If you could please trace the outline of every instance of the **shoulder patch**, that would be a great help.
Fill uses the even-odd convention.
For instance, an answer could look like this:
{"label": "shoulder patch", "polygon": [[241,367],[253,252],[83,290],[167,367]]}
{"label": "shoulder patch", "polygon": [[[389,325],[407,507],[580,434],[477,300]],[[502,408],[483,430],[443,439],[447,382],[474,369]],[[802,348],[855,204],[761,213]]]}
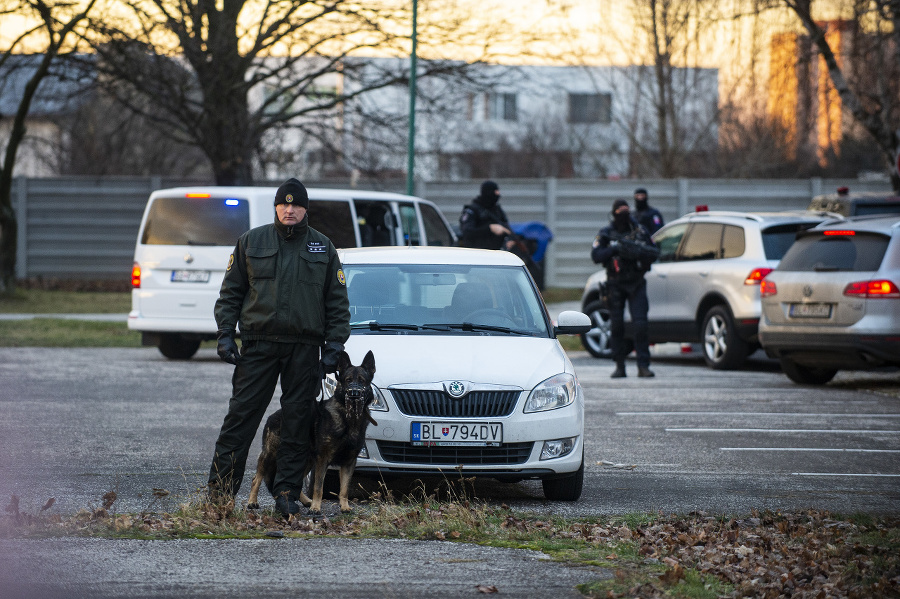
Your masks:
{"label": "shoulder patch", "polygon": [[342,269],[337,270],[337,278],[338,282],[342,285],[346,285],[345,277],[344,273]]}
{"label": "shoulder patch", "polygon": [[307,245],[307,250],[312,253],[322,253],[327,251],[327,246],[324,242],[320,241],[309,241]]}
{"label": "shoulder patch", "polygon": [[234,263],[234,256],[233,252],[230,256],[227,267],[226,266],[226,271],[230,271]]}

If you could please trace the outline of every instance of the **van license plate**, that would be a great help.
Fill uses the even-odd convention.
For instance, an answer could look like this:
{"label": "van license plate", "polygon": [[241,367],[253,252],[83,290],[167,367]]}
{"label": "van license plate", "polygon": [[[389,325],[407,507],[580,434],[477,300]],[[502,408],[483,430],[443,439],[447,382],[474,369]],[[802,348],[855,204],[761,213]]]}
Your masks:
{"label": "van license plate", "polygon": [[829,318],[831,315],[832,305],[825,303],[798,303],[796,304],[791,304],[789,312],[791,317],[810,318]]}
{"label": "van license plate", "polygon": [[172,270],[171,281],[174,282],[188,282],[205,283],[209,281],[210,277],[210,271],[188,270]]}
{"label": "van license plate", "polygon": [[421,446],[494,446],[502,444],[502,423],[458,422],[413,422],[411,426],[411,444]]}

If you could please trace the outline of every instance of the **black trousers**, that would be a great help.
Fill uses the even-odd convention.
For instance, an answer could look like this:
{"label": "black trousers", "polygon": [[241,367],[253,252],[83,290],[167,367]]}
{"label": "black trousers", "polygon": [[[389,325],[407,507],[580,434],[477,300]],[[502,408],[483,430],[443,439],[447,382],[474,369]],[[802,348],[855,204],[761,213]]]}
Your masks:
{"label": "black trousers", "polygon": [[233,394],[216,445],[209,476],[209,486],[225,494],[235,496],[241,486],[250,447],[274,393],[279,376],[281,380],[281,401],[282,417],[281,440],[277,455],[277,471],[273,487],[276,496],[286,492],[293,500],[299,497],[307,462],[310,458],[310,438],[319,379],[319,347],[313,345],[259,341],[251,341],[243,344],[241,358],[233,373]]}
{"label": "black trousers", "polygon": [[622,281],[610,278],[607,283],[610,318],[610,347],[613,357],[618,366],[625,363],[626,354],[624,344],[624,309],[627,301],[634,331],[634,342],[638,367],[649,367],[650,363],[648,318],[649,304],[646,287],[646,281],[642,278],[631,281]]}

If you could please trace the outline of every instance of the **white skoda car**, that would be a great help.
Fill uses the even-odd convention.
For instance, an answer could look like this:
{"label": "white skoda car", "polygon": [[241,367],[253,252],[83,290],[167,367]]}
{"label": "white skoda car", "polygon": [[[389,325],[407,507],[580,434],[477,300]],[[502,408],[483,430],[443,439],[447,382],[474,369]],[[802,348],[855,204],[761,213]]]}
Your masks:
{"label": "white skoda car", "polygon": [[351,335],[346,348],[354,364],[359,364],[368,350],[374,353],[376,366],[373,416],[378,424],[368,428],[366,444],[355,471],[362,476],[383,477],[447,473],[490,477],[505,481],[540,479],[547,499],[576,501],[582,493],[584,468],[584,397],[572,364],[557,340],[559,334],[580,334],[590,329],[590,318],[579,312],[564,312],[552,323],[536,286],[522,261],[509,252],[451,248],[406,247],[345,249],[340,251],[351,308]]}

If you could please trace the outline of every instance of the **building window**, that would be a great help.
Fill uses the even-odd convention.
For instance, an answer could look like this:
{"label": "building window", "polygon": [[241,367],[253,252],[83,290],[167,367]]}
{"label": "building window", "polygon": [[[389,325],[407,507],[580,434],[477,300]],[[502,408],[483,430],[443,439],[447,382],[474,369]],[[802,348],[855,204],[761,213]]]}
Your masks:
{"label": "building window", "polygon": [[509,93],[486,94],[486,120],[496,120],[517,121],[517,94]]}
{"label": "building window", "polygon": [[589,94],[569,93],[569,122],[574,123],[602,123],[607,124],[611,122],[611,94],[607,93],[593,94]]}

